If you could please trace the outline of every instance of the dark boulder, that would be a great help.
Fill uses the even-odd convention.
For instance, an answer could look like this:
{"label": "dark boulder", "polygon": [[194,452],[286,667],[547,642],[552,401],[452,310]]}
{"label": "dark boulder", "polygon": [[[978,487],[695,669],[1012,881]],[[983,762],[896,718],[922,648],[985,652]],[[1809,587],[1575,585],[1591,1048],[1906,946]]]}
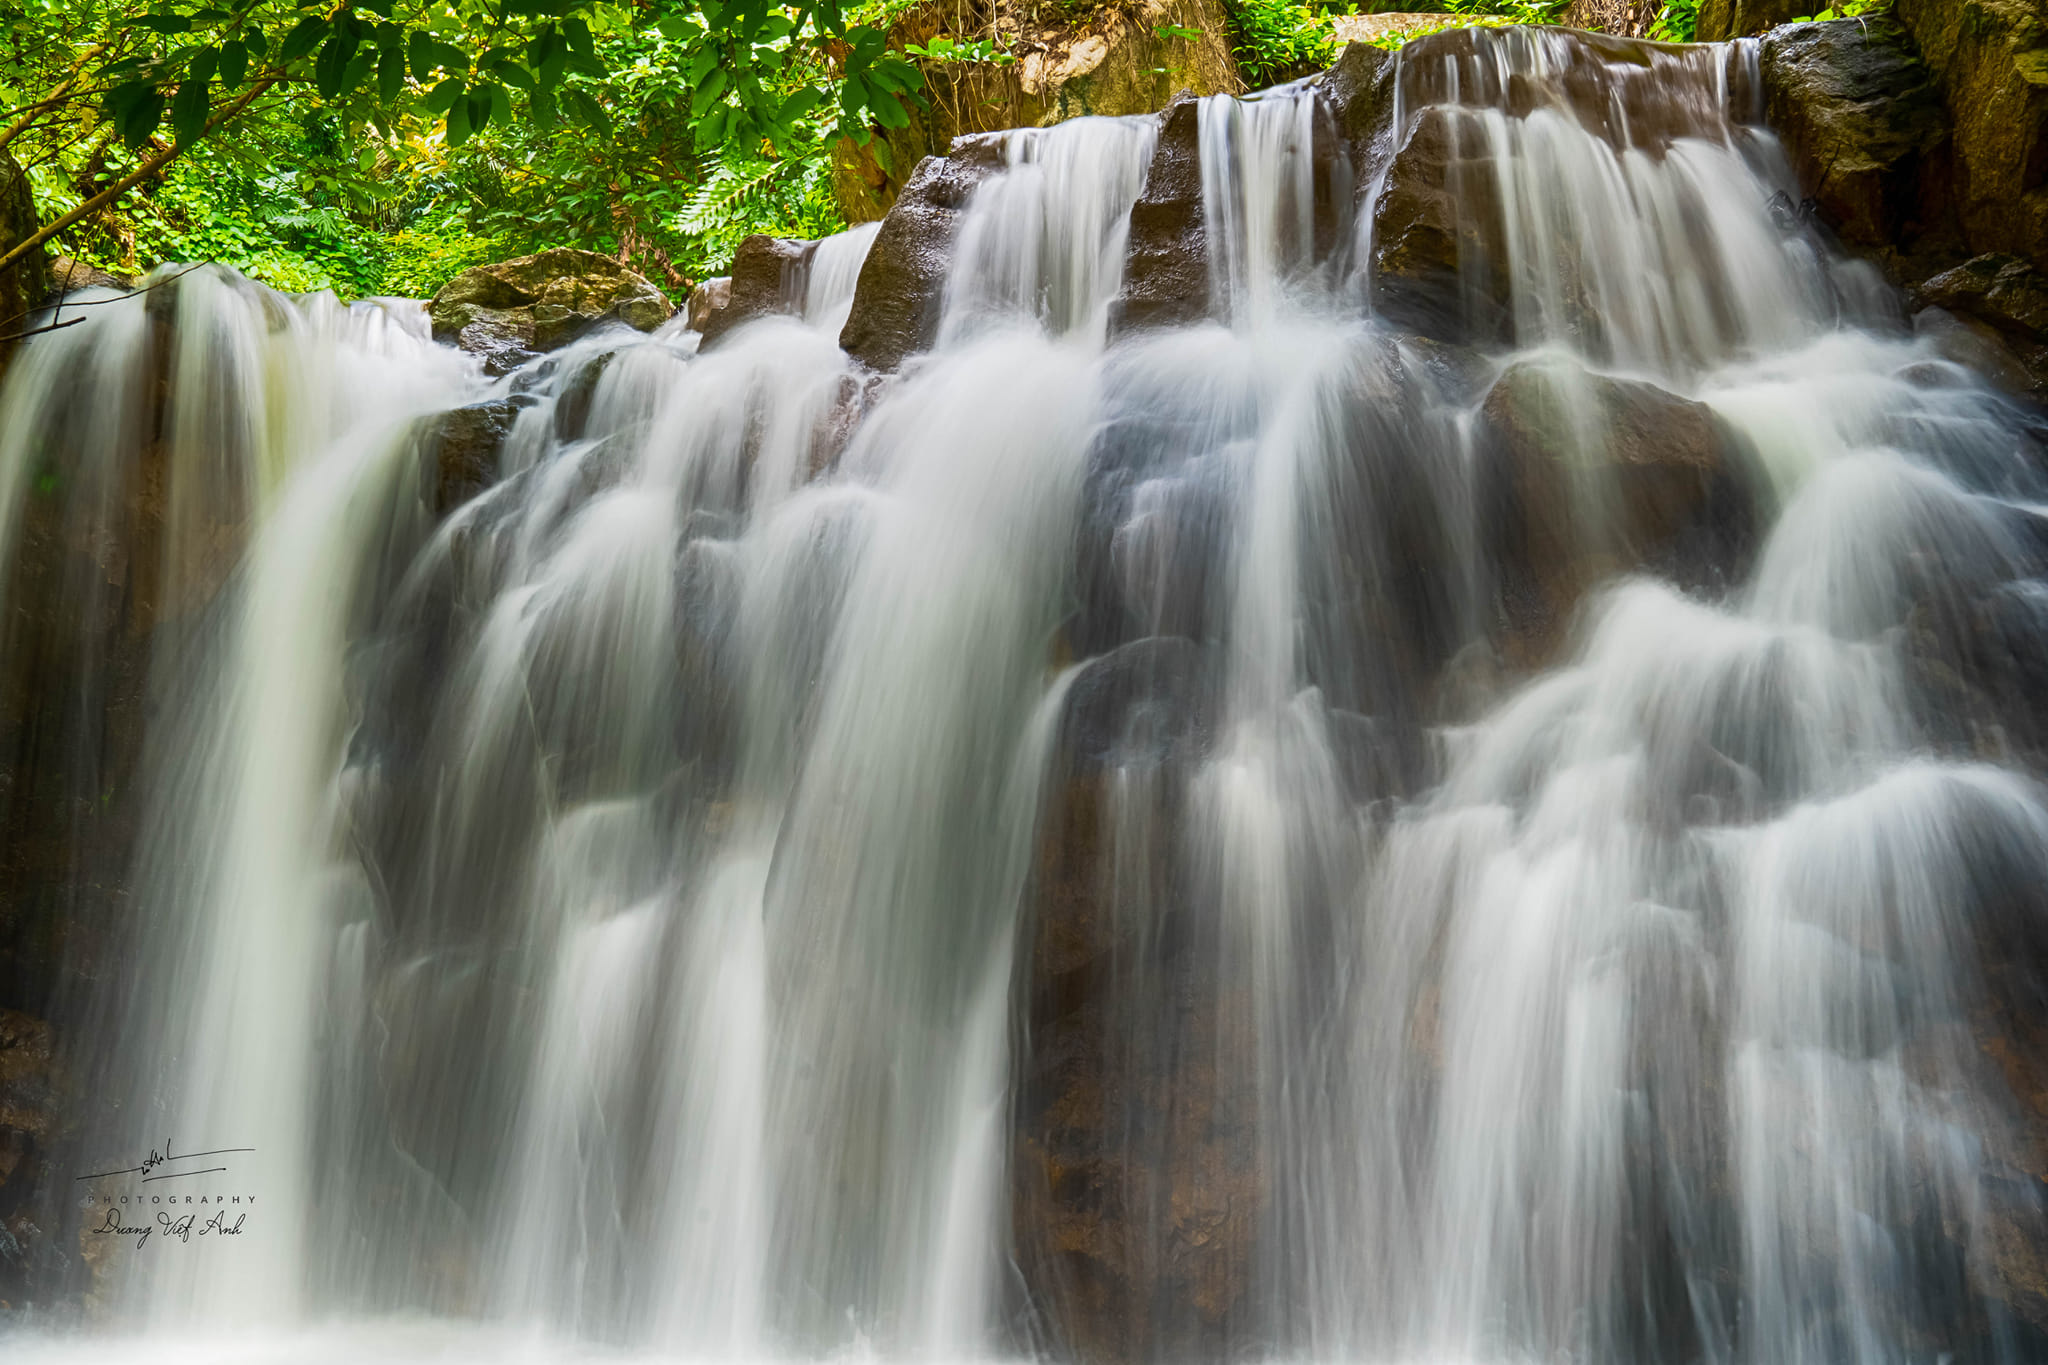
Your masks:
{"label": "dark boulder", "polygon": [[1184,92],[1165,110],[1143,193],[1131,209],[1123,288],[1111,314],[1110,335],[1143,328],[1183,325],[1208,316],[1211,305],[1210,267],[1205,231],[1199,146],[1199,99]]}
{"label": "dark boulder", "polygon": [[697,295],[692,295],[691,325],[700,332],[707,347],[731,329],[751,319],[778,314],[800,314],[803,309],[811,262],[818,243],[756,234],[745,238],[736,251],[721,303],[707,300],[701,324],[696,317]]}
{"label": "dark boulder", "polygon": [[927,350],[936,340],[951,246],[962,209],[980,183],[1003,166],[1004,140],[1000,135],[979,135],[956,140],[947,156],[921,161],[889,211],[860,271],[851,312],[840,339],[847,354],[874,371],[893,371],[910,355]]}
{"label": "dark boulder", "polygon": [[1512,663],[1536,666],[1553,656],[1564,626],[1587,588],[1615,572],[1651,571],[1691,589],[1724,589],[1744,575],[1761,536],[1760,475],[1745,443],[1711,409],[1643,382],[1593,374],[1566,363],[1522,362],[1501,375],[1481,407],[1482,504],[1491,516],[1482,532],[1496,548],[1505,651]]}
{"label": "dark boulder", "polygon": [[455,277],[429,303],[435,338],[451,342],[481,357],[489,374],[504,374],[540,354],[566,344],[605,321],[617,321],[641,331],[653,331],[673,312],[658,287],[612,258],[579,249],[556,248],[529,256],[474,268]]}
{"label": "dark boulder", "polygon": [[1890,249],[1905,241],[1945,234],[1948,123],[1932,73],[1918,60],[1905,33],[1895,23],[1859,19],[1787,26],[1764,39],[1759,58],[1766,118],[1781,136],[1804,191],[1845,245],[1863,249]]}

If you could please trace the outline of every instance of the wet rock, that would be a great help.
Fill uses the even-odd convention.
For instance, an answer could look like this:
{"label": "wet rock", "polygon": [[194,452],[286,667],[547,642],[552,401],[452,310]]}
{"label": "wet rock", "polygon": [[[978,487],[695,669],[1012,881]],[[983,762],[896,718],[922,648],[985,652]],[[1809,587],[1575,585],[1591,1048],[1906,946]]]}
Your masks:
{"label": "wet rock", "polygon": [[1213,735],[1218,697],[1214,657],[1194,640],[1175,636],[1154,636],[1133,641],[1087,663],[1070,686],[1063,720],[1062,751],[1075,763],[1096,765],[1118,761],[1159,761],[1171,755],[1184,758],[1204,748]]}
{"label": "wet rock", "polygon": [[429,503],[437,520],[496,483],[500,472],[500,453],[521,411],[532,405],[532,399],[513,395],[446,411],[431,419],[420,437],[429,486]]}
{"label": "wet rock", "polygon": [[617,321],[642,331],[653,331],[672,313],[666,297],[651,282],[609,257],[573,248],[555,248],[537,254],[466,270],[442,288],[429,305],[435,336],[482,356],[487,372],[502,375],[537,354],[557,348],[605,321]]}
{"label": "wet rock", "polygon": [[1614,573],[1648,570],[1690,588],[1723,589],[1744,574],[1760,537],[1759,482],[1752,453],[1710,409],[1646,383],[1592,374],[1567,363],[1522,362],[1500,376],[1481,407],[1482,499],[1491,523],[1481,531],[1496,547],[1505,650],[1511,663],[1530,665],[1550,657],[1579,598],[1593,583]]}
{"label": "wet rock", "polygon": [[41,1238],[36,1197],[48,1183],[47,1156],[60,1128],[52,1030],[49,1023],[12,1010],[0,1009],[0,1299],[19,1300],[24,1293]]}
{"label": "wet rock", "polygon": [[1767,120],[1781,135],[1804,190],[1845,245],[1862,248],[1886,247],[1940,229],[1945,197],[1936,192],[1944,177],[1948,127],[1931,72],[1916,58],[1902,30],[1891,23],[1845,20],[1783,27],[1764,39],[1759,57]]}
{"label": "wet rock", "polygon": [[[1019,127],[1048,126],[1080,115],[1121,116],[1149,114],[1165,106],[1179,88],[1206,95],[1243,89],[1228,45],[1229,19],[1220,0],[1141,0],[1132,6],[999,8],[993,17],[996,39],[1019,60],[1007,63],[925,63],[926,95],[921,107],[906,107],[907,126],[878,134],[887,161],[844,139],[833,150],[833,190],[849,224],[884,217],[924,156],[944,154],[958,137]],[[891,27],[891,45],[922,44],[951,34],[957,10],[929,2],[905,12]],[[975,29],[964,38],[988,37],[988,29]]]}
{"label": "wet rock", "polygon": [[1491,161],[1480,129],[1458,111],[1432,107],[1421,110],[1391,160],[1375,209],[1372,258],[1374,310],[1396,325],[1441,341],[1501,342],[1511,335],[1510,293],[1501,213]]}
{"label": "wet rock", "polygon": [[727,306],[731,298],[732,280],[730,276],[720,276],[703,281],[694,288],[686,304],[687,321],[691,330],[701,332],[717,311]]}
{"label": "wet rock", "polygon": [[1132,206],[1123,289],[1110,315],[1110,335],[1146,328],[1182,325],[1206,317],[1212,304],[1199,153],[1199,99],[1185,91],[1165,110],[1142,196]]}
{"label": "wet rock", "polygon": [[1938,82],[1954,131],[1953,203],[1970,251],[2010,253],[2048,270],[2048,14],[2036,0],[1899,0],[1894,11]]}
{"label": "wet rock", "polygon": [[811,263],[818,243],[756,234],[745,238],[736,251],[722,305],[708,307],[702,325],[696,327],[707,347],[732,328],[755,318],[779,314],[798,314],[802,312]]}
{"label": "wet rock", "polygon": [[1987,253],[1920,283],[1914,290],[1914,301],[1922,306],[1935,306],[1976,318],[2025,341],[2037,343],[2048,337],[2048,275],[2016,257]]}
{"label": "wet rock", "polygon": [[950,250],[960,214],[976,186],[1003,165],[1003,139],[995,134],[959,139],[947,156],[921,162],[891,209],[862,266],[849,318],[840,337],[847,354],[874,371],[893,371],[909,355],[929,349],[937,335]]}
{"label": "wet rock", "polygon": [[1048,786],[1023,933],[1022,987],[1028,1040],[1018,1061],[1011,1155],[1011,1220],[1035,1352],[1060,1358],[1102,1362],[1226,1358],[1245,1321],[1265,1192],[1258,1146],[1255,1070],[1248,1053],[1247,1001],[1217,984],[1215,926],[1181,849],[1188,750],[1125,741],[1155,731],[1146,716],[1172,717],[1202,691],[1202,651],[1191,642],[1148,639],[1091,664],[1076,685]]}

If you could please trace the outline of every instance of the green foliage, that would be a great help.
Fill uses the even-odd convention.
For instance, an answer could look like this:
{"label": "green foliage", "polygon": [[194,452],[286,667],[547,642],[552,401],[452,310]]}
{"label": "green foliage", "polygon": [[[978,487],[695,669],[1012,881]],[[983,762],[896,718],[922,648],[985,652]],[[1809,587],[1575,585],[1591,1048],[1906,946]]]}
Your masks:
{"label": "green foliage", "polygon": [[[885,49],[880,29],[842,22],[839,0],[770,5],[764,0],[656,0],[630,8],[603,0],[316,0],[304,6],[248,2],[231,12],[160,0],[149,13],[128,13],[111,0],[0,0],[0,103],[28,118],[3,140],[24,162],[44,221],[84,209],[124,177],[159,165],[136,189],[59,235],[59,250],[120,273],[175,259],[218,259],[281,288],[425,295],[471,264],[568,243],[616,254],[677,294],[728,258],[730,245],[752,230],[814,234],[839,227],[828,190],[826,146],[905,121],[923,81],[914,63]],[[960,60],[999,60],[964,44]]]}
{"label": "green foliage", "polygon": [[987,37],[969,40],[940,35],[934,37],[926,44],[908,44],[902,49],[905,54],[926,61],[947,64],[975,64],[1010,65],[1018,60],[1014,54],[998,46],[995,40]]}
{"label": "green foliage", "polygon": [[797,238],[815,238],[845,229],[830,190],[828,160],[822,155],[773,161],[754,158],[720,160],[667,226],[690,244],[678,262],[687,273],[698,279],[725,270],[742,239],[756,231]]}
{"label": "green foliage", "polygon": [[1890,5],[1890,0],[1842,0],[1842,2],[1822,10],[1816,14],[1798,17],[1790,21],[1795,23],[1822,22],[1838,19],[1867,17],[1884,12]]}
{"label": "green foliage", "polygon": [[1301,0],[1226,0],[1231,27],[1231,48],[1245,82],[1255,90],[1305,76],[1329,64],[1337,54],[1334,27],[1328,14]]}
{"label": "green foliage", "polygon": [[1699,0],[1668,0],[1649,30],[1649,36],[1659,42],[1688,43],[1695,40],[1698,16]]}

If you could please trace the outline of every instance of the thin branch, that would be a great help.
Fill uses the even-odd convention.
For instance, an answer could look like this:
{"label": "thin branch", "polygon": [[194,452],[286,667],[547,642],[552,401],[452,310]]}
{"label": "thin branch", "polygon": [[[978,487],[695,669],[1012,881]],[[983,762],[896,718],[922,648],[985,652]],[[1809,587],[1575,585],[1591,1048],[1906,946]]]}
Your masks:
{"label": "thin branch", "polygon": [[70,320],[8,334],[0,335],[0,344],[3,344],[79,325],[90,320],[81,316]]}
{"label": "thin branch", "polygon": [[[172,274],[155,279],[138,288],[129,288],[117,297],[92,300],[71,300],[67,297],[61,297],[56,310],[99,306],[130,301],[192,273],[217,263],[210,260],[192,264]],[[31,315],[40,309],[32,308],[0,320],[0,325],[11,324]],[[54,330],[53,327],[37,330]]]}
{"label": "thin branch", "polygon": [[[174,142],[170,147],[146,160],[135,170],[61,217],[0,254],[0,270],[4,270],[63,231],[116,201],[130,189],[163,168],[189,148],[193,143]],[[273,81],[267,77],[252,86],[250,90],[209,120],[201,134],[202,138],[243,112]]]}

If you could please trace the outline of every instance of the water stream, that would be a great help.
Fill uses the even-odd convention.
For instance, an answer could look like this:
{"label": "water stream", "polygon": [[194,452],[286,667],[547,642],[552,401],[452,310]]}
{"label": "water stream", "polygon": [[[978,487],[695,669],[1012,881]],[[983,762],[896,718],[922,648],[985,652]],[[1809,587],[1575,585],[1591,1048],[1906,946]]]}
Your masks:
{"label": "water stream", "polygon": [[[208,267],[26,347],[0,391],[0,563],[54,537],[84,558],[153,545],[150,600],[124,604],[148,707],[138,832],[109,967],[59,997],[92,1041],[78,1160],[224,1146],[245,1234],[65,1256],[85,1317],[30,1313],[9,1358],[72,1360],[128,1333],[193,1343],[194,1359],[1058,1357],[1113,1338],[1131,1359],[1833,1363],[2032,1359],[2010,1267],[2044,1240],[2006,1079],[1984,1047],[1987,961],[2041,922],[2048,816],[2017,739],[1944,731],[1925,680],[1988,602],[2046,639],[2041,453],[2026,413],[1908,331],[1878,274],[1773,219],[1772,196],[1797,187],[1753,106],[1754,50],[1700,47],[1598,66],[1557,35],[1511,30],[1397,74],[1396,141],[1441,125],[1501,223],[1502,251],[1460,287],[1501,310],[1501,344],[1468,350],[1407,335],[1380,315],[1373,166],[1344,166],[1343,230],[1318,246],[1315,85],[1203,102],[1198,131],[1213,322],[1111,337],[1131,213],[1159,143],[1156,119],[1084,119],[1018,134],[961,214],[934,351],[874,382],[837,345],[874,227],[820,245],[799,312],[750,322],[700,354],[693,332],[597,333],[498,381],[429,339],[417,304],[288,298]],[[1629,558],[1644,485],[1608,452],[1603,402],[1653,383],[1738,455],[1759,507],[1747,547],[1719,577]],[[1093,1132],[1107,1178],[1049,1233],[1020,1193],[1027,1093],[1054,1047],[1111,1060],[1062,1099],[1054,1135]],[[1503,513],[1482,404],[1496,381],[1532,396],[1556,502],[1535,532]],[[437,519],[432,413],[495,402],[515,410],[491,488]],[[64,594],[55,635],[5,642],[110,679],[104,605],[89,567],[36,589]],[[1049,987],[1045,932],[1079,903],[1106,954]],[[32,756],[75,801],[106,781],[98,748],[47,746]],[[1539,534],[1538,598],[1527,628],[1502,538]],[[1046,990],[1096,1001],[1056,1037],[1034,1027]],[[1105,676],[1135,702],[1088,728]],[[165,487],[160,523],[137,520],[135,486]]]}

